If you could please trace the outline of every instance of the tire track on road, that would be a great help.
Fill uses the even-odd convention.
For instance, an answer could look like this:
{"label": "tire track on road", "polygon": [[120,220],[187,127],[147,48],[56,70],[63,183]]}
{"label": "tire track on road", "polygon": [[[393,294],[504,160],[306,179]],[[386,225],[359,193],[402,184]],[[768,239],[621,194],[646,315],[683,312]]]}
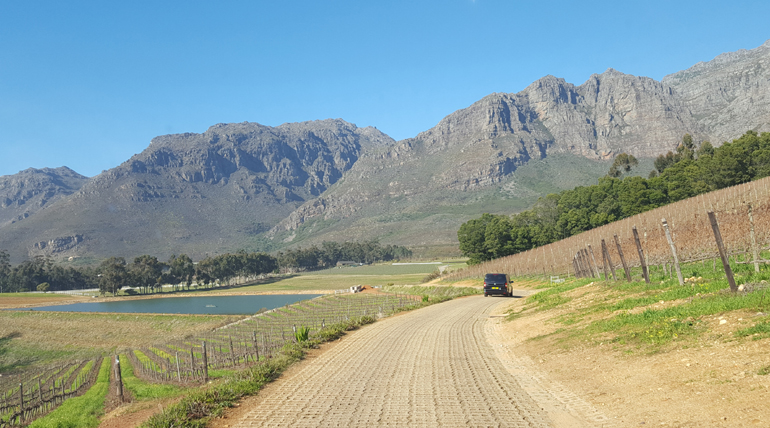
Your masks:
{"label": "tire track on road", "polygon": [[374,426],[420,426],[443,427],[459,426],[510,427],[547,427],[552,425],[546,413],[507,370],[485,338],[485,326],[490,312],[501,300],[471,297],[446,302],[382,320],[350,334],[334,347],[313,360],[304,362],[298,370],[281,379],[257,397],[256,404],[235,426],[239,427]]}

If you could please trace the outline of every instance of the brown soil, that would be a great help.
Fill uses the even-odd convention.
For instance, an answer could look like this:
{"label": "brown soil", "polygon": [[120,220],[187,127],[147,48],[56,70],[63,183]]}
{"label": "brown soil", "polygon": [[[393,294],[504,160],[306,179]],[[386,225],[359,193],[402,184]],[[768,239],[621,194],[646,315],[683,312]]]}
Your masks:
{"label": "brown soil", "polygon": [[99,428],[133,428],[138,427],[155,414],[160,412],[165,408],[179,400],[179,397],[174,399],[168,399],[145,401],[123,404],[107,413],[102,419]]}
{"label": "brown soil", "polygon": [[0,299],[0,309],[21,308],[27,308],[52,305],[61,305],[75,303],[79,303],[92,300],[90,298],[82,296],[76,296],[52,294],[49,295],[43,294],[39,296],[32,297],[26,296],[15,296],[4,293]]}
{"label": "brown soil", "polygon": [[[755,314],[731,313],[708,320],[709,330],[700,341],[656,351],[634,350],[608,343],[588,344],[566,347],[558,335],[546,336],[564,326],[553,321],[562,311],[535,312],[529,311],[507,323],[501,317],[494,319],[513,355],[532,361],[533,367],[598,409],[623,427],[656,426],[679,427],[770,427],[770,375],[760,375],[761,369],[770,366],[770,339],[725,341],[733,331],[748,326]],[[497,307],[496,315],[501,316],[511,309],[519,310],[524,304],[524,298]],[[582,293],[588,298],[593,295],[586,290]],[[581,304],[577,298],[572,304]]]}

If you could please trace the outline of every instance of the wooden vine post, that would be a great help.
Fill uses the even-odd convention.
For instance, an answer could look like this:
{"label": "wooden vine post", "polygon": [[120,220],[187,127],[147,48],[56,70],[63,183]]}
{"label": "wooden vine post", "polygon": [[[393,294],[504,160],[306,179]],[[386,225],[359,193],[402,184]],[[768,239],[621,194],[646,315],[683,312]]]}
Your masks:
{"label": "wooden vine post", "polygon": [[650,283],[648,267],[647,266],[644,253],[641,244],[636,226],[635,225],[632,229],[636,246],[640,260],[640,263],[645,281],[648,285]]}
{"label": "wooden vine post", "polygon": [[584,260],[585,259],[590,269],[592,278],[593,277],[597,277],[598,275],[598,271],[596,268],[596,266],[591,264],[590,256],[589,256],[588,252],[584,247],[582,250],[581,248],[581,252],[584,256]]}
{"label": "wooden vine post", "polygon": [[674,261],[674,265],[677,273],[678,280],[680,285],[684,285],[684,282],[680,267],[675,245],[671,236],[668,224],[665,218],[663,218],[662,223],[665,233],[668,242],[671,249]]}
{"label": "wooden vine post", "polygon": [[586,265],[584,258],[583,259],[582,254],[579,250],[576,254],[579,264],[581,268],[581,277],[587,277],[588,275],[588,268]]}
{"label": "wooden vine post", "polygon": [[617,280],[614,267],[606,244],[604,239],[601,240],[603,258],[604,256],[605,272],[605,279],[607,279],[606,268],[609,263],[609,269],[612,275],[613,280]]}
{"label": "wooden vine post", "polygon": [[[590,253],[593,263],[597,268],[597,276],[600,280],[601,278],[601,274],[599,273],[599,269],[594,253],[590,244],[588,244],[587,247]],[[606,270],[605,272],[605,280],[606,278]]]}
{"label": "wooden vine post", "polygon": [[725,250],[723,242],[716,217],[713,211],[709,211],[708,216],[710,221],[724,269],[732,292],[737,292],[738,290],[733,274],[732,270],[729,264],[729,260]]}
{"label": "wooden vine post", "polygon": [[573,255],[572,263],[573,265],[573,269],[575,272],[575,276],[576,278],[580,278],[580,270],[578,264],[576,255]]}
{"label": "wooden vine post", "polygon": [[178,350],[175,355],[176,360],[177,376],[178,381],[181,383],[181,372],[180,368],[179,355]]}
{"label": "wooden vine post", "polygon": [[119,355],[115,355],[115,368],[116,390],[119,399],[121,403],[124,402],[123,389],[122,376],[120,364]]}
{"label": "wooden vine post", "polygon": [[204,383],[208,383],[208,362],[207,355],[206,342],[202,340],[202,355],[203,363],[202,361],[203,367],[203,379]]}
{"label": "wooden vine post", "polygon": [[614,240],[616,244],[617,250],[623,266],[627,281],[632,283],[632,281],[629,268],[626,262],[617,234],[614,234]]}
{"label": "wooden vine post", "polygon": [[259,351],[256,333],[256,331],[252,331],[252,338],[253,344],[255,351],[255,362],[259,362]]}
{"label": "wooden vine post", "polygon": [[752,249],[753,257],[754,269],[756,273],[760,272],[759,265],[759,253],[758,248],[756,242],[754,225],[754,221],[752,209],[752,204],[748,202],[748,215],[750,223],[750,237]]}

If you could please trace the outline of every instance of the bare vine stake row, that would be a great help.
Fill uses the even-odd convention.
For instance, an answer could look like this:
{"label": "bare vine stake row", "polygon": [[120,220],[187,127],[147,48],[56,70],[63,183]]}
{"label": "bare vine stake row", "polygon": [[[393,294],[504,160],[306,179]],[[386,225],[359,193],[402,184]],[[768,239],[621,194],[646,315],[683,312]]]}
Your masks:
{"label": "bare vine stake row", "polygon": [[[681,278],[681,263],[710,260],[716,269],[716,259],[721,257],[708,213],[712,212],[718,221],[725,260],[743,264],[753,263],[757,272],[760,263],[770,263],[760,258],[760,251],[768,248],[770,238],[770,177],[684,200],[599,227],[545,246],[473,266],[446,276],[451,280],[478,278],[488,271],[499,271],[521,276],[542,276],[545,271],[555,275],[593,276],[602,273],[607,280],[615,268],[622,265],[625,258],[627,268],[641,267],[643,279],[648,282],[651,270],[671,276],[677,271],[677,280]],[[592,248],[601,245],[603,239],[605,244],[601,249],[601,264]],[[617,235],[616,246],[606,246],[606,240]],[[625,255],[638,253],[639,259],[629,260]],[[662,223],[661,218],[666,218],[666,225]],[[587,254],[580,248],[588,248]],[[612,260],[621,261],[619,266]]]}

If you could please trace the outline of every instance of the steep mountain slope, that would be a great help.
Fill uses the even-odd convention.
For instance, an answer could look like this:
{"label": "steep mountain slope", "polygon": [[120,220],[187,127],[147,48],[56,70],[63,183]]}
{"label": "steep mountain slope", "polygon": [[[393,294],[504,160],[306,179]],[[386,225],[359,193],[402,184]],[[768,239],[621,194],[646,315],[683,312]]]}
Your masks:
{"label": "steep mountain slope", "polygon": [[358,128],[340,119],[280,125],[274,128],[252,123],[214,125],[202,134],[182,134],[157,137],[146,150],[117,167],[95,177],[69,198],[62,200],[33,216],[0,229],[0,248],[13,248],[13,253],[69,255],[84,254],[132,256],[145,253],[167,255],[184,251],[197,257],[237,247],[255,247],[254,237],[270,227],[302,203],[319,195],[342,176],[365,151],[392,144],[393,140],[373,128]]}
{"label": "steep mountain slope", "polygon": [[[32,170],[0,179],[0,248],[10,249],[16,259],[37,254],[94,256],[187,253],[195,257],[238,249],[265,249],[330,240],[378,238],[387,243],[447,249],[456,248],[456,231],[461,223],[484,212],[509,213],[528,208],[538,196],[588,183],[605,174],[614,155],[628,151],[643,161],[636,173],[646,175],[652,168],[652,158],[675,148],[685,133],[717,144],[741,136],[747,129],[770,130],[770,41],[757,49],[726,54],[658,81],[609,69],[578,86],[552,76],[543,77],[518,93],[495,93],[445,117],[433,128],[398,143],[374,128],[359,128],[341,120],[306,122],[269,127],[251,123],[215,125],[204,133],[160,136],[144,151],[123,164],[90,180],[71,172],[58,172],[59,179]],[[39,178],[23,181],[23,174]]]}
{"label": "steep mountain slope", "polygon": [[761,132],[770,131],[770,39],[761,46],[751,50],[742,50],[722,54],[710,61],[699,63],[688,69],[663,77],[662,82],[676,90],[685,104],[717,144],[734,139],[751,129]]}
{"label": "steep mountain slope", "polygon": [[[529,162],[557,154],[563,154],[565,174],[576,174],[579,168],[592,169],[574,157],[609,160],[622,151],[641,157],[652,157],[674,148],[686,132],[702,137],[701,128],[671,89],[651,79],[627,75],[611,69],[577,87],[553,76],[542,78],[517,94],[491,94],[469,107],[452,113],[431,129],[385,150],[362,158],[341,181],[317,200],[309,201],[271,230],[269,235],[284,242],[291,242],[298,238],[295,232],[307,221],[324,223],[312,227],[306,226],[303,238],[317,236],[317,241],[343,230],[363,236],[383,231],[404,245],[453,244],[457,228],[468,216],[447,214],[463,206],[475,215],[490,211],[485,199],[500,199],[504,183],[511,187],[514,170]],[[433,212],[428,217],[441,222],[440,228],[418,222],[399,221],[407,212]],[[610,167],[606,164],[603,171],[589,175],[586,181],[573,181],[572,186],[592,183]],[[524,203],[510,200],[508,212]],[[328,233],[323,230],[336,222],[343,222]],[[374,228],[370,223],[374,217],[382,219]]]}
{"label": "steep mountain slope", "polygon": [[77,191],[88,181],[88,177],[81,175],[66,167],[60,167],[54,169],[48,168],[38,169],[30,168],[13,175],[5,176],[0,176],[0,228],[26,218],[56,201]]}

